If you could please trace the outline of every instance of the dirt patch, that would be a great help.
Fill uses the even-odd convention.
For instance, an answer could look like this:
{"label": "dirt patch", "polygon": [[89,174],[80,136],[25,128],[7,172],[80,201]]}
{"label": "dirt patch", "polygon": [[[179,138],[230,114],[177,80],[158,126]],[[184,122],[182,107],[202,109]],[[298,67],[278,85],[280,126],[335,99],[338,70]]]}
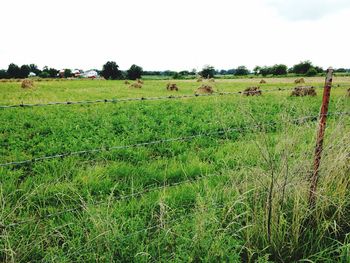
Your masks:
{"label": "dirt patch", "polygon": [[293,91],[292,92],[291,96],[302,96],[300,97],[307,96],[316,96],[317,94],[315,88],[312,86],[307,86],[303,87],[295,87]]}
{"label": "dirt patch", "polygon": [[258,96],[262,95],[262,90],[261,92],[260,87],[249,87],[245,89],[243,93],[244,95],[249,96]]}
{"label": "dirt patch", "polygon": [[21,84],[21,87],[25,89],[29,89],[34,87],[34,82],[32,80],[28,79],[24,79]]}

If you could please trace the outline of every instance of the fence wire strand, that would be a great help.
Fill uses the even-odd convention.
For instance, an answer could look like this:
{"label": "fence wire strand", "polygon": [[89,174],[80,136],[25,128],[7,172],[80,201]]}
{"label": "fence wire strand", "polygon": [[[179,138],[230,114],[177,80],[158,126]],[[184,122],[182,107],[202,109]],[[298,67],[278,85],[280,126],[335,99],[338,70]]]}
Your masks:
{"label": "fence wire strand", "polygon": [[[229,92],[217,92],[210,94],[200,94],[180,95],[176,95],[153,97],[149,97],[127,98],[122,98],[102,99],[94,100],[72,101],[51,102],[45,103],[28,104],[20,103],[22,104],[6,105],[0,105],[0,109],[14,108],[41,107],[59,105],[80,105],[87,104],[110,103],[126,102],[137,101],[153,101],[158,100],[177,99],[181,99],[203,97],[224,96],[231,95],[235,95],[261,93],[259,92],[265,93],[279,91],[286,91],[293,90],[296,88],[279,88],[263,90],[253,91],[245,92],[247,91]],[[320,87],[314,87],[317,88],[322,88]]]}
{"label": "fence wire strand", "polygon": [[[39,157],[20,161],[15,161],[3,163],[0,164],[0,167],[13,166],[18,166],[37,162],[71,156],[77,156],[85,154],[90,154],[104,152],[109,152],[115,150],[120,150],[125,149],[142,147],[146,146],[172,142],[180,142],[189,141],[197,138],[204,137],[209,137],[215,135],[222,135],[236,131],[242,132],[248,129],[262,128],[267,126],[276,125],[275,121],[270,123],[262,123],[255,125],[248,126],[237,128],[224,128],[223,130],[197,134],[193,135],[174,138],[163,139],[147,142],[137,143],[128,145],[110,146],[105,146],[100,148],[69,152],[58,154],[46,156]],[[317,119],[320,115],[315,115],[311,116],[306,116],[296,119],[290,120],[290,122],[295,123],[301,123],[309,119]],[[336,112],[332,113],[328,113],[327,116],[336,115],[349,115],[350,112]]]}

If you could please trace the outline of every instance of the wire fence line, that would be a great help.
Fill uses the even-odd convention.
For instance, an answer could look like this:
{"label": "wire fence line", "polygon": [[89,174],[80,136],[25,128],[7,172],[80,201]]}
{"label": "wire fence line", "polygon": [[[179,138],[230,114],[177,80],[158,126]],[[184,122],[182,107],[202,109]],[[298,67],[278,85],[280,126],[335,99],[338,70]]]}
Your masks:
{"label": "wire fence line", "polygon": [[[264,93],[279,91],[283,91],[294,90],[294,86],[293,88],[279,88],[264,90],[253,91],[245,92],[247,91],[229,92],[219,92],[204,94],[179,95],[162,96],[156,97],[149,97],[127,98],[122,98],[102,99],[94,100],[72,101],[50,102],[46,103],[28,104],[20,103],[22,104],[8,105],[0,105],[0,109],[27,107],[41,107],[57,105],[80,105],[87,104],[110,103],[128,102],[135,101],[153,101],[157,100],[178,99],[194,98],[201,97],[206,97],[219,96],[232,95],[251,94],[263,92]],[[321,88],[320,86],[315,88]]]}
{"label": "wire fence line", "polygon": [[[190,179],[182,180],[178,182],[159,185],[157,186],[152,186],[145,188],[142,190],[131,194],[123,195],[118,196],[109,200],[94,202],[90,205],[94,206],[108,204],[112,201],[116,201],[117,202],[130,199],[132,198],[141,196],[145,194],[167,189],[183,185],[189,183],[193,183],[202,180],[222,176],[225,171],[221,171],[221,172],[198,176],[194,177]],[[84,203],[71,208],[62,210],[58,212],[35,217],[25,220],[14,222],[7,224],[0,222],[0,228],[9,228],[14,227],[20,225],[27,224],[32,222],[39,221],[55,217],[62,215],[66,213],[76,213],[82,210],[86,209],[86,204]]]}
{"label": "wire fence line", "polygon": [[[250,125],[243,127],[235,128],[237,127],[225,128],[223,130],[197,134],[193,135],[174,138],[163,139],[147,142],[138,143],[126,145],[112,146],[105,146],[100,148],[83,150],[79,151],[69,152],[46,156],[39,157],[31,159],[1,163],[0,167],[13,166],[18,166],[37,162],[71,156],[77,156],[85,154],[90,154],[104,152],[109,152],[114,150],[118,150],[141,147],[160,144],[174,142],[180,142],[189,141],[197,138],[204,137],[209,137],[215,135],[224,135],[228,133],[235,132],[242,132],[251,129],[266,127],[273,125],[276,125],[276,122],[272,122],[268,123],[261,123],[254,125]],[[300,118],[290,120],[287,122],[296,123],[301,123],[307,120],[312,119],[317,119],[320,115],[313,115],[311,116],[304,116]],[[335,112],[333,113],[328,113],[327,116],[349,115],[350,112]]]}

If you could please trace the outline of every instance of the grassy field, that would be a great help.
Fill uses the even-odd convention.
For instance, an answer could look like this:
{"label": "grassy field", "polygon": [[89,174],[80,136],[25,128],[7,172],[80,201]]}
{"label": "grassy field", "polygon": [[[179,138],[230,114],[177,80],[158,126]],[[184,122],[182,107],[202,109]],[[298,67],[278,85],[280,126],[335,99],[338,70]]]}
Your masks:
{"label": "grassy field", "polygon": [[[0,167],[0,262],[253,262],[350,262],[350,115],[329,115],[315,210],[309,210],[307,200],[317,126],[317,118],[298,119],[305,116],[317,116],[321,103],[322,89],[317,89],[317,97],[290,97],[290,91],[268,92],[259,97],[247,97],[240,95],[214,96],[172,100],[145,101],[0,109],[0,163],[22,160],[68,152],[106,148],[104,152],[78,155],[31,163],[26,165]],[[193,94],[200,84],[192,80],[175,81],[180,88],[179,92],[170,92],[165,89],[167,81],[146,80],[142,89],[130,89],[123,81],[73,80],[63,81],[36,82],[33,89],[23,90],[18,82],[0,83],[0,105],[140,97]],[[350,98],[345,95],[350,83],[350,77],[339,77],[334,80],[329,112],[350,112]],[[259,85],[257,79],[218,80],[214,84],[216,92],[240,92],[247,87]],[[293,78],[267,79],[268,83],[260,85],[263,90],[295,87]],[[107,150],[113,147],[194,135],[192,140],[167,142],[123,149]],[[323,86],[324,78],[306,78],[307,85]]]}

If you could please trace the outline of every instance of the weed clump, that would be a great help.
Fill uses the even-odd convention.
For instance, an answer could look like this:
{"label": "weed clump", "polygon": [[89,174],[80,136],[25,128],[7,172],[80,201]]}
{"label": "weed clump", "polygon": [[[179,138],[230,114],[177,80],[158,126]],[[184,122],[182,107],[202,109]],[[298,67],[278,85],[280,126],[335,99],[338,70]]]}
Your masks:
{"label": "weed clump", "polygon": [[208,85],[202,85],[197,89],[196,93],[201,93],[212,94],[214,91],[212,86]]}
{"label": "weed clump", "polygon": [[308,96],[316,96],[317,94],[315,88],[312,86],[307,86],[303,87],[295,87],[293,91],[292,92],[291,96],[301,96],[299,97]]}
{"label": "weed clump", "polygon": [[34,87],[34,82],[32,80],[28,79],[24,79],[21,84],[21,87],[24,89],[29,89]]}
{"label": "weed clump", "polygon": [[263,78],[260,82],[260,84],[266,84],[267,83]]}
{"label": "weed clump", "polygon": [[299,78],[295,80],[294,83],[297,84],[304,84],[305,83],[305,79],[303,78]]}
{"label": "weed clump", "polygon": [[260,87],[249,87],[245,89],[243,93],[244,95],[249,96],[258,96],[262,95],[262,90],[261,92]]}
{"label": "weed clump", "polygon": [[166,87],[167,90],[172,91],[178,91],[178,88],[176,84],[174,83],[168,83]]}

